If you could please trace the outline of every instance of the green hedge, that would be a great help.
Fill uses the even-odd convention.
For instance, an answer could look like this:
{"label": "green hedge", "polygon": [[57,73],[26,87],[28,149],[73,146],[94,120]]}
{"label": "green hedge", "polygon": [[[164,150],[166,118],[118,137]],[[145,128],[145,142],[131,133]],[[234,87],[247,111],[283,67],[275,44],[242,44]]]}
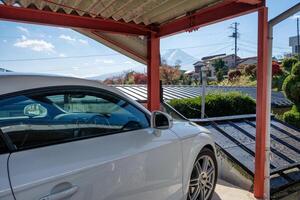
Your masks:
{"label": "green hedge", "polygon": [[[219,92],[217,93],[209,93],[206,97],[206,108],[205,112],[208,117],[230,116],[231,115],[255,114],[256,110],[256,104],[254,100],[249,96],[245,94],[237,92]],[[172,106],[183,115],[188,118],[200,118],[201,114],[201,97],[194,97],[196,98],[178,99],[170,100],[169,104]]]}
{"label": "green hedge", "polygon": [[283,120],[289,124],[298,128],[300,128],[300,111],[299,113],[300,109],[299,110],[300,106],[298,106],[294,105],[292,109],[292,110],[289,111],[284,113],[283,118]]}

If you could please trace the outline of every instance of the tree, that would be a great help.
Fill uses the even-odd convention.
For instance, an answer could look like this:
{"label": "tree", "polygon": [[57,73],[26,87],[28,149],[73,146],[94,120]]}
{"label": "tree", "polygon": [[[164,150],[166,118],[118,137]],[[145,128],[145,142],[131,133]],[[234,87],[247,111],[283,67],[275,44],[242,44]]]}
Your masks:
{"label": "tree", "polygon": [[250,76],[251,78],[256,79],[257,66],[253,64],[249,65],[246,65],[244,68],[243,72],[246,76]]}
{"label": "tree", "polygon": [[143,73],[134,73],[133,75],[133,79],[135,84],[147,84],[147,75]]}
{"label": "tree", "polygon": [[234,81],[240,78],[242,74],[239,70],[230,70],[228,73],[228,77],[229,81]]}
{"label": "tree", "polygon": [[226,66],[225,62],[221,59],[216,59],[212,64],[212,65],[215,69],[216,72],[222,71],[224,75],[225,74],[228,72],[228,66]]}
{"label": "tree", "polygon": [[217,81],[220,82],[224,80],[224,73],[222,71],[218,71],[216,74]]}
{"label": "tree", "polygon": [[178,59],[175,61],[175,66],[173,66],[177,69],[180,69],[181,67],[181,65],[182,61]]}
{"label": "tree", "polygon": [[178,84],[179,82],[180,77],[181,73],[179,69],[171,67],[167,65],[164,65],[160,67],[160,79],[161,79],[163,84],[167,85],[174,84]]}
{"label": "tree", "polygon": [[278,76],[283,74],[283,71],[280,66],[278,62],[274,61],[272,63],[272,76]]}
{"label": "tree", "polygon": [[214,63],[213,61],[212,65],[215,69],[216,73],[217,81],[220,82],[224,79],[224,75],[228,73],[228,68],[225,64],[225,62],[221,59],[216,59],[218,60],[214,60]]}

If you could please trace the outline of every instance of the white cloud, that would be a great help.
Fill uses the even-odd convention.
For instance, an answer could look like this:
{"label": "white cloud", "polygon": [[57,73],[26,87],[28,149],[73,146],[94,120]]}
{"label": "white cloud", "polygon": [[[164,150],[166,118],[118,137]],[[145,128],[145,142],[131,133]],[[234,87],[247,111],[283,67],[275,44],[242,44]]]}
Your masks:
{"label": "white cloud", "polygon": [[300,18],[300,14],[296,14],[292,16],[291,19],[295,19]]}
{"label": "white cloud", "polygon": [[107,64],[111,64],[116,62],[113,60],[103,60],[103,63]]}
{"label": "white cloud", "polygon": [[78,41],[82,44],[83,44],[87,45],[88,43],[88,41],[83,39],[79,39]]}
{"label": "white cloud", "polygon": [[64,40],[71,41],[76,41],[76,39],[71,37],[72,36],[62,34],[62,35],[59,36],[59,38]]}
{"label": "white cloud", "polygon": [[130,61],[126,61],[123,63],[128,64],[132,64],[132,62]]}
{"label": "white cloud", "polygon": [[17,26],[17,30],[18,29],[23,32],[27,34],[28,36],[29,34],[29,30],[26,28],[21,26]]}
{"label": "white cloud", "polygon": [[62,53],[61,54],[60,52],[59,57],[66,57],[66,55]]}
{"label": "white cloud", "polygon": [[75,67],[77,66],[71,68],[74,70],[77,71],[79,70],[79,67]]}
{"label": "white cloud", "polygon": [[3,42],[6,43],[7,43],[7,40],[4,39]]}
{"label": "white cloud", "polygon": [[115,61],[111,59],[97,59],[96,58],[95,63],[102,63],[107,64],[111,64],[115,63]]}
{"label": "white cloud", "polygon": [[81,44],[88,45],[88,41],[83,39],[76,39],[75,37],[71,37],[70,35],[61,34],[59,37],[59,38],[73,43],[74,44],[73,42],[77,42]]}
{"label": "white cloud", "polygon": [[43,52],[41,51],[50,52],[54,52],[54,48],[55,48],[53,44],[45,41],[43,40],[38,40],[26,39],[26,37],[22,37],[22,39],[18,40],[17,41],[14,45],[15,47],[26,48],[30,49],[34,51]]}

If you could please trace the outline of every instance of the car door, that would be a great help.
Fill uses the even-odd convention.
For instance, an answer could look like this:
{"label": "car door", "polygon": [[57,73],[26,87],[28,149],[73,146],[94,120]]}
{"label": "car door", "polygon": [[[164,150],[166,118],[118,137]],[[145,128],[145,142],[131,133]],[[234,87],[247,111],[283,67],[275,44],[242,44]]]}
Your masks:
{"label": "car door", "polygon": [[[3,135],[0,131],[0,199],[3,200],[13,200],[13,197],[11,189],[9,182],[7,166],[7,162],[9,157],[9,153],[3,140]],[[1,116],[1,112],[0,110],[0,114]]]}
{"label": "car door", "polygon": [[80,200],[84,199],[95,200],[113,200],[182,199],[182,181],[181,177],[182,169],[180,144],[176,136],[170,130],[155,130],[150,127],[148,114],[140,108],[122,97],[104,90],[98,90],[94,88],[87,88],[81,89],[69,87],[68,89],[54,88],[21,94],[0,101],[1,110],[17,108],[21,111],[12,111],[11,118],[7,117],[1,125],[1,130],[8,135],[16,147],[15,152],[11,154],[9,162],[10,177],[13,190],[17,200],[52,200],[65,199]]}

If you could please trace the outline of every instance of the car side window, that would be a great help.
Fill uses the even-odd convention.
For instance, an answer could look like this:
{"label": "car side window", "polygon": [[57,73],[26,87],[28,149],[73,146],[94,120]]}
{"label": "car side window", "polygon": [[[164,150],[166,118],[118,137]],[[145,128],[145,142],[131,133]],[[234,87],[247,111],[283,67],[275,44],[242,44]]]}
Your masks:
{"label": "car side window", "polygon": [[2,138],[0,136],[0,154],[3,154],[8,152],[8,151],[4,142]]}
{"label": "car side window", "polygon": [[41,94],[20,95],[0,100],[0,125],[1,131],[8,135],[18,149],[26,149],[34,147],[42,146],[92,137],[99,136],[147,128],[150,126],[146,114],[127,101],[114,95],[109,94],[105,91],[101,92],[92,93],[88,91],[65,91],[61,92],[56,92]]}

